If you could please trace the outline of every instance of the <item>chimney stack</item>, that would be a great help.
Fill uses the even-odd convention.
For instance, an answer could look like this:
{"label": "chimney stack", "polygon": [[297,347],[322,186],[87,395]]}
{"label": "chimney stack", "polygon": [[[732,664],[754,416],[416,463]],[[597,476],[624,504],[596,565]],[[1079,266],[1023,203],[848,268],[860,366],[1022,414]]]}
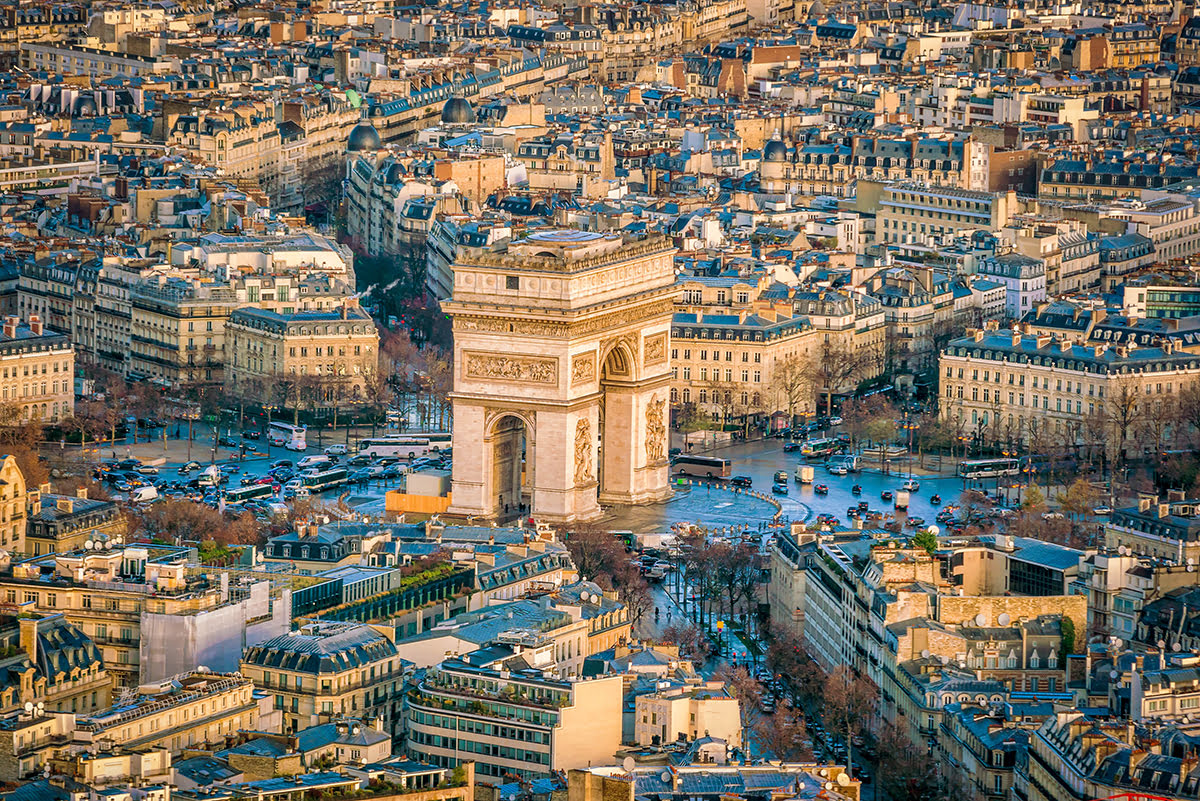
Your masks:
{"label": "chimney stack", "polygon": [[5,338],[10,339],[14,339],[16,335],[16,329],[19,321],[18,317],[9,315],[4,318],[3,333]]}
{"label": "chimney stack", "polygon": [[37,314],[31,314],[29,318],[29,326],[32,333],[36,336],[41,336],[43,333],[43,324],[39,315]]}

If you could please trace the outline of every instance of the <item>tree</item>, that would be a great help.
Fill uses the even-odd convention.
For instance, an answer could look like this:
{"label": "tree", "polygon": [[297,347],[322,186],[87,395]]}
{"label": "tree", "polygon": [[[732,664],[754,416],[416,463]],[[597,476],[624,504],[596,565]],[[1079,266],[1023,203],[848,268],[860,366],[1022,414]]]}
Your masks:
{"label": "tree", "polygon": [[780,707],[772,714],[764,714],[754,723],[748,733],[756,742],[760,751],[778,760],[792,762],[812,760],[811,742],[808,737],[807,730],[803,716],[795,711]]}
{"label": "tree", "polygon": [[807,410],[815,389],[815,367],[812,361],[798,354],[789,354],[775,364],[772,374],[772,383],[780,400],[781,408],[787,412],[790,425],[794,425],[798,414]]}
{"label": "tree", "polygon": [[896,438],[897,428],[895,420],[890,417],[878,416],[868,422],[864,430],[868,439],[878,444],[880,468],[886,472],[886,447]]}
{"label": "tree", "polygon": [[713,675],[713,679],[723,682],[729,694],[738,700],[741,723],[745,740],[746,735],[754,728],[762,715],[763,690],[756,678],[743,666],[733,667],[728,664],[722,664]]}
{"label": "tree", "polygon": [[1076,631],[1073,619],[1066,615],[1062,615],[1060,623],[1061,649],[1064,655],[1074,653],[1076,641]]}
{"label": "tree", "polygon": [[847,666],[840,666],[829,674],[825,682],[823,695],[824,705],[823,710],[826,729],[844,736],[847,749],[847,770],[851,769],[853,760],[853,738],[865,732],[875,714],[878,691],[868,679],[855,673]]}
{"label": "tree", "polygon": [[711,645],[703,629],[685,620],[670,625],[662,629],[659,638],[662,643],[677,646],[680,656],[691,660],[697,669],[702,667],[711,654]]}
{"label": "tree", "polygon": [[594,523],[577,523],[560,533],[560,539],[565,540],[568,551],[581,578],[590,581],[596,581],[603,576],[611,575],[620,563],[629,561],[622,546],[613,535]]}
{"label": "tree", "polygon": [[962,782],[961,772],[936,757],[928,748],[916,744],[894,725],[886,723],[880,736],[878,751],[880,758],[876,779],[878,795],[897,801],[958,801],[974,797],[973,792]]}
{"label": "tree", "polygon": [[250,513],[226,516],[211,507],[180,500],[164,500],[141,512],[133,524],[134,531],[145,536],[162,539],[174,543],[212,541],[222,546],[257,543],[261,536],[261,528]]}
{"label": "tree", "polygon": [[1069,485],[1065,493],[1058,495],[1057,499],[1063,511],[1077,517],[1083,517],[1090,514],[1097,501],[1097,492],[1090,482],[1083,478],[1078,478]]}
{"label": "tree", "polygon": [[1117,463],[1124,463],[1127,458],[1125,444],[1129,439],[1131,432],[1141,416],[1140,401],[1141,397],[1140,384],[1136,376],[1123,375],[1109,381],[1106,397],[1102,407],[1110,434],[1109,445],[1110,452]]}
{"label": "tree", "polygon": [[930,555],[934,554],[939,546],[937,536],[928,529],[924,529],[913,535],[911,542],[913,546],[926,550]]}
{"label": "tree", "polygon": [[826,414],[831,416],[833,412],[833,397],[836,393],[848,391],[860,380],[870,374],[877,361],[877,355],[872,347],[858,347],[849,338],[831,338],[822,342],[816,363],[816,375],[826,396]]}
{"label": "tree", "polygon": [[1046,505],[1045,498],[1039,487],[1035,484],[1028,487],[1025,491],[1021,506],[1023,510],[1030,512],[1039,514],[1045,511]]}

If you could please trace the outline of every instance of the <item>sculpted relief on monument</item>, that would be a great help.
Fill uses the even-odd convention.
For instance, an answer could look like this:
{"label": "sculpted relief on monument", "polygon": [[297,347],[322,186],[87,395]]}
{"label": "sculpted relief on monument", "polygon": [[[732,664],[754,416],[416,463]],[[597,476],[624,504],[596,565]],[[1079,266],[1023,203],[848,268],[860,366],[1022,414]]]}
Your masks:
{"label": "sculpted relief on monument", "polygon": [[594,481],[592,448],[592,438],[590,428],[590,421],[583,419],[578,421],[576,429],[575,448],[575,466],[574,479],[577,486]]}
{"label": "sculpted relief on monument", "polygon": [[469,352],[465,354],[465,374],[468,378],[531,383],[553,386],[558,384],[558,363],[556,359],[529,357],[515,357]]}
{"label": "sculpted relief on monument", "polygon": [[574,356],[572,359],[571,378],[572,384],[578,384],[590,382],[595,379],[596,364],[595,359],[595,354],[590,353]]}
{"label": "sculpted relief on monument", "polygon": [[644,364],[649,365],[659,364],[666,361],[667,357],[667,334],[663,332],[644,339]]}
{"label": "sculpted relief on monument", "polygon": [[654,465],[665,460],[667,434],[664,413],[666,403],[664,399],[658,398],[652,398],[646,408],[645,416],[646,420],[646,444],[647,464]]}

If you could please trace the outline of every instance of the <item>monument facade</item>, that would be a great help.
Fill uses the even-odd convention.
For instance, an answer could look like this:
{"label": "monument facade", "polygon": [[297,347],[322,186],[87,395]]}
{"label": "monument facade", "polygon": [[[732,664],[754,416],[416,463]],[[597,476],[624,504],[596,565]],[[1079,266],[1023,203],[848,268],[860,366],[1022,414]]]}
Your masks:
{"label": "monument facade", "polygon": [[667,453],[668,402],[670,377],[669,334],[676,291],[672,245],[657,235],[636,239],[571,230],[545,230],[508,244],[503,252],[467,249],[453,266],[453,295],[442,307],[452,317],[454,337],[453,447],[452,502],[448,513],[494,519],[510,516],[523,506],[541,521],[568,522],[598,518],[601,504],[637,504],[663,500],[670,492]]}

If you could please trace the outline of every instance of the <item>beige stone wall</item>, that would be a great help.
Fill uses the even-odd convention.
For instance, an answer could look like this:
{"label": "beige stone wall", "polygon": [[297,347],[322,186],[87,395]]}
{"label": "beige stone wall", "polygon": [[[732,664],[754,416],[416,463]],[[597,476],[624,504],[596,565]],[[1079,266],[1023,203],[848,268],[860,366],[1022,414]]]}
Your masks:
{"label": "beige stone wall", "polygon": [[554,730],[550,769],[555,770],[567,770],[611,763],[621,743],[621,717],[623,682],[621,675],[579,681],[573,685],[573,704],[561,710],[559,727]]}
{"label": "beige stone wall", "polygon": [[946,596],[939,597],[938,610],[938,621],[948,624],[964,624],[974,625],[975,617],[981,614],[985,617],[984,626],[998,626],[997,617],[1004,612],[1015,622],[1023,618],[1033,619],[1040,615],[1057,614],[1072,618],[1075,626],[1075,650],[1081,651],[1086,640],[1087,624],[1087,597],[1083,595],[1053,596]]}

